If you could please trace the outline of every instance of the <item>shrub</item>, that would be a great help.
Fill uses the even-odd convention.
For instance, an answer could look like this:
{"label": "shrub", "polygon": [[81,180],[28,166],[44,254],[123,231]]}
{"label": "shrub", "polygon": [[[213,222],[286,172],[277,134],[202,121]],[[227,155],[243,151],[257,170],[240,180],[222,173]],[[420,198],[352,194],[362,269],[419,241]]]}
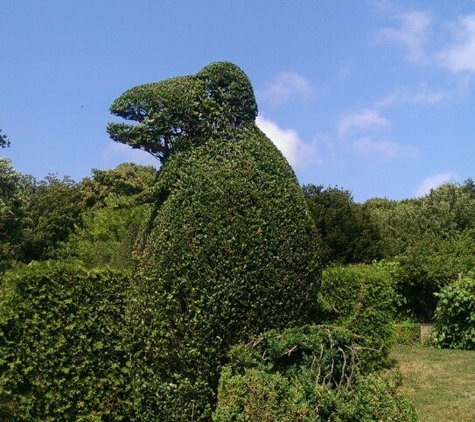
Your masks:
{"label": "shrub", "polygon": [[391,279],[388,269],[382,264],[358,265],[343,267],[332,267],[324,270],[322,276],[322,284],[317,296],[317,313],[316,322],[334,324],[348,329],[363,338],[359,342],[367,348],[366,352],[371,357],[372,367],[379,367],[388,361],[389,350],[392,343],[392,324],[394,317],[394,292],[391,285]]}
{"label": "shrub", "polygon": [[211,63],[196,74],[132,88],[113,102],[111,112],[133,123],[110,123],[107,130],[114,140],[148,151],[161,160],[163,165],[153,190],[154,208],[139,257],[130,320],[133,330],[135,371],[134,385],[136,416],[139,421],[208,421],[215,402],[220,368],[231,345],[248,339],[268,329],[299,325],[308,321],[320,276],[317,258],[316,231],[294,172],[275,146],[254,124],[257,111],[252,85],[242,70],[229,62]]}
{"label": "shrub", "polygon": [[223,368],[219,385],[218,404],[212,419],[216,422],[244,422],[251,421],[270,422],[283,421],[287,422],[333,421],[347,422],[360,421],[383,421],[411,422],[417,420],[414,410],[400,395],[398,391],[400,380],[396,374],[387,372],[362,376],[359,370],[359,347],[355,342],[358,338],[346,329],[328,326],[306,326],[281,332],[272,330],[246,345],[237,345],[231,349],[229,364]]}
{"label": "shrub", "polygon": [[459,280],[445,287],[437,294],[438,302],[435,314],[435,325],[433,329],[433,339],[436,345],[440,347],[458,349],[475,350],[475,277],[473,273],[470,273]]}
{"label": "shrub", "polygon": [[0,300],[0,419],[11,421],[74,421],[127,420],[128,408],[129,365],[123,331],[128,277],[108,270],[88,271],[75,263],[61,263],[49,261],[30,265],[9,273],[3,278],[1,286],[3,295]]}
{"label": "shrub", "polygon": [[393,333],[394,340],[396,344],[405,345],[413,345],[421,343],[421,333],[420,324],[416,323],[406,322],[396,323],[393,326]]}
{"label": "shrub", "polygon": [[[219,140],[189,154],[181,154],[169,160],[162,170],[161,183],[168,184],[170,194],[159,210],[142,256],[133,309],[134,326],[138,326],[135,336],[139,341],[137,360],[140,374],[137,390],[145,400],[139,407],[151,412],[148,420],[171,420],[157,407],[164,405],[164,395],[170,397],[170,383],[177,386],[174,391],[183,398],[169,398],[176,403],[178,420],[190,420],[183,410],[188,407],[189,393],[183,394],[183,385],[189,386],[195,399],[202,398],[199,413],[209,404],[214,405],[220,367],[230,346],[272,328],[283,328],[308,322],[313,298],[319,285],[314,226],[310,218],[300,189],[291,169],[270,141],[256,129],[244,134],[242,138],[235,137],[232,143]],[[160,398],[157,403],[157,390]]]}

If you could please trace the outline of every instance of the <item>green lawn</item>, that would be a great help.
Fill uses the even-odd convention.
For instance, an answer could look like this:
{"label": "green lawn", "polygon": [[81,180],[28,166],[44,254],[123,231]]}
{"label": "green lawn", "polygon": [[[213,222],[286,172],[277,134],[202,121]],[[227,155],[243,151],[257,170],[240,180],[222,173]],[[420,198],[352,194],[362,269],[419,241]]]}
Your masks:
{"label": "green lawn", "polygon": [[391,357],[396,360],[403,374],[403,391],[407,398],[415,405],[421,422],[475,422],[475,351],[467,351],[443,350],[419,346],[406,346],[398,345],[393,348]]}

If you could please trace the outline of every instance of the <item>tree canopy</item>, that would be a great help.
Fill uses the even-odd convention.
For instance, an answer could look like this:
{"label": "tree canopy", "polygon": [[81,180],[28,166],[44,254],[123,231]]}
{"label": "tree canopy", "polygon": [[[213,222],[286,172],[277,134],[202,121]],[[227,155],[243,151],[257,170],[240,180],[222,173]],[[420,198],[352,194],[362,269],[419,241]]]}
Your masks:
{"label": "tree canopy", "polygon": [[129,123],[109,123],[107,129],[113,140],[150,153],[164,163],[170,154],[205,142],[211,136],[234,129],[245,123],[253,122],[257,114],[257,108],[252,87],[247,77],[240,68],[228,62],[217,62],[207,66],[195,75],[171,78],[164,81],[137,86],[127,91],[113,102],[110,108],[112,113],[131,122]]}

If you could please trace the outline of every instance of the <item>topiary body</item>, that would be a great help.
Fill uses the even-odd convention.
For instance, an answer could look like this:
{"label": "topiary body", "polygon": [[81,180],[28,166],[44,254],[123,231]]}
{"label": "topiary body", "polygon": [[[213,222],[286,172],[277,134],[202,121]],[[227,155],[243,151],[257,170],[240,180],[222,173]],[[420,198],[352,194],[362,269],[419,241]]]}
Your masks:
{"label": "topiary body", "polygon": [[[137,407],[141,420],[208,420],[215,405],[219,372],[230,346],[273,328],[279,329],[308,323],[312,302],[319,284],[319,271],[315,229],[294,172],[280,152],[254,123],[257,108],[250,83],[240,69],[228,63],[211,64],[193,77],[186,77],[186,96],[192,91],[197,93],[194,101],[182,106],[193,118],[200,114],[202,119],[194,122],[193,137],[188,137],[189,130],[176,130],[169,149],[154,190],[155,210],[138,264],[136,287],[130,320],[134,328]],[[176,78],[170,81],[176,87],[178,82]]]}

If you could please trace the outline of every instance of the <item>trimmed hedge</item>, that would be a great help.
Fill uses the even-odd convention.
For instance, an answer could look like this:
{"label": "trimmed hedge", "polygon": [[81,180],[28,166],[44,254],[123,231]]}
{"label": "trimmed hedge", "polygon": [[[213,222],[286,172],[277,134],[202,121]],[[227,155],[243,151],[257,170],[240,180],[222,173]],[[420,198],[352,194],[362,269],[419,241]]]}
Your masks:
{"label": "trimmed hedge", "polygon": [[349,331],[341,328],[328,326],[307,326],[280,332],[273,330],[264,334],[246,345],[239,345],[232,348],[229,355],[230,361],[222,370],[219,387],[217,408],[213,416],[213,422],[284,422],[337,421],[341,422],[374,421],[411,422],[418,420],[413,407],[403,399],[398,390],[400,378],[396,372],[375,373],[364,375],[360,373],[359,348],[356,336]]}
{"label": "trimmed hedge", "polygon": [[382,264],[374,264],[372,265],[357,265],[342,267],[332,267],[324,270],[322,276],[322,284],[317,296],[317,313],[316,322],[320,323],[337,325],[348,329],[362,337],[360,344],[366,347],[366,352],[371,358],[370,368],[377,368],[387,363],[390,349],[393,342],[393,330],[392,325],[395,315],[394,292],[388,268]]}
{"label": "trimmed hedge", "polygon": [[8,421],[126,421],[129,410],[130,367],[123,333],[126,296],[129,285],[129,277],[109,270],[89,271],[74,262],[62,263],[50,261],[30,265],[9,273],[2,279],[0,305],[0,419]]}
{"label": "trimmed hedge", "polygon": [[[319,285],[319,274],[315,230],[295,175],[274,145],[256,128],[235,137],[232,143],[219,139],[208,143],[209,148],[200,148],[189,154],[179,154],[168,161],[161,174],[162,190],[170,193],[159,210],[142,256],[134,294],[132,326],[136,327],[138,377],[135,389],[140,397],[139,412],[143,420],[190,420],[194,411],[195,420],[209,420],[209,412],[214,406],[220,368],[231,345],[248,339],[268,329],[299,325],[309,322],[312,304]],[[196,411],[190,404],[190,396],[196,404]]]}

